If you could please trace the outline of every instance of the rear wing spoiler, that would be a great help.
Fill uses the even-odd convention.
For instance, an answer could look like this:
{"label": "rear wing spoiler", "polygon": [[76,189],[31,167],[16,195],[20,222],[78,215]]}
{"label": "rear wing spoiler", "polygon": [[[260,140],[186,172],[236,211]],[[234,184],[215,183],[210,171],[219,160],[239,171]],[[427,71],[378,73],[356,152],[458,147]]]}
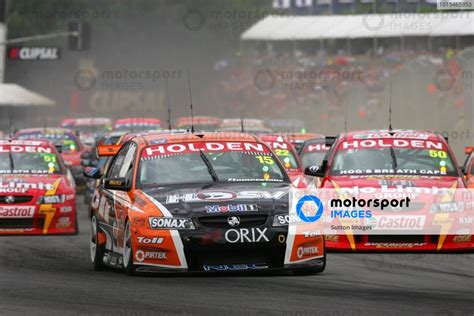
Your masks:
{"label": "rear wing spoiler", "polygon": [[97,157],[108,157],[115,156],[121,147],[121,145],[101,145],[96,147],[96,153]]}

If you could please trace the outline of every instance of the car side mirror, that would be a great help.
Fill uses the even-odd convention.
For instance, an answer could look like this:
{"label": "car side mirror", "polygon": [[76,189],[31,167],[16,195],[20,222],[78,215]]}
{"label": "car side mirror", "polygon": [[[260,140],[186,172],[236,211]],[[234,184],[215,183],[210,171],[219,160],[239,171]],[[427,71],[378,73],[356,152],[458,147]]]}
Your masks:
{"label": "car side mirror", "polygon": [[90,167],[86,167],[83,173],[86,178],[95,179],[100,179],[102,175],[101,169],[99,168]]}
{"label": "car side mirror", "polygon": [[108,178],[104,180],[104,189],[114,190],[123,191],[129,191],[130,187],[130,183],[129,185],[127,178],[116,178],[110,179],[112,178]]}
{"label": "car side mirror", "polygon": [[322,166],[307,166],[304,171],[305,175],[313,176],[323,178],[325,175],[325,168]]}

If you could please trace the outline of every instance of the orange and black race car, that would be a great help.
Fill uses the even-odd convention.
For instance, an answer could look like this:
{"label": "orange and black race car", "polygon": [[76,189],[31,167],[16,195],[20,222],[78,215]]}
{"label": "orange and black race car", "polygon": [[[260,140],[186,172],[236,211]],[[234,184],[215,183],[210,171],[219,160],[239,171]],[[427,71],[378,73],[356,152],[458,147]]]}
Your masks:
{"label": "orange and black race car", "polygon": [[286,269],[299,273],[321,273],[325,267],[324,239],[322,235],[295,235],[288,225],[290,180],[283,167],[268,146],[252,135],[235,133],[171,134],[150,133],[136,136],[122,145],[98,146],[100,156],[113,156],[104,175],[96,168],[87,168],[87,176],[101,179],[91,204],[91,257],[95,268],[99,270],[105,265],[124,269],[130,274],[137,272],[208,272],[277,270]]}
{"label": "orange and black race car", "polygon": [[51,142],[44,140],[24,140],[11,139],[7,140],[0,140],[0,235],[32,235],[55,234],[73,234],[77,232],[76,217],[76,194],[74,180],[71,173],[65,166],[62,159]]}

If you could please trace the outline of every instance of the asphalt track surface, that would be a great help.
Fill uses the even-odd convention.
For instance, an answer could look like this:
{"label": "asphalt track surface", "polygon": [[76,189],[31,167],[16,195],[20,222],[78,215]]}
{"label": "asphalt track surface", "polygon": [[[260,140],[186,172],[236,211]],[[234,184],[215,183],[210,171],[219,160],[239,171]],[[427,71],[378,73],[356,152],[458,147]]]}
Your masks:
{"label": "asphalt track surface", "polygon": [[130,277],[122,272],[111,270],[99,272],[93,271],[89,255],[89,225],[85,205],[81,203],[78,207],[80,232],[78,236],[41,237],[1,237],[0,274],[0,314],[74,315],[78,314],[111,315],[241,315],[379,315],[474,315],[474,254],[329,254],[326,272],[319,275],[307,276],[293,276],[289,274],[271,275],[181,276],[146,276]]}

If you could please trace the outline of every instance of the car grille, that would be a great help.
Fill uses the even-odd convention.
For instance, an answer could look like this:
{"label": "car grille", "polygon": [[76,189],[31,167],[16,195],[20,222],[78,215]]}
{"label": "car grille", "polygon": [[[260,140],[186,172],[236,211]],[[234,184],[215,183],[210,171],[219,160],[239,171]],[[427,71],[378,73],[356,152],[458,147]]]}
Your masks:
{"label": "car grille", "polygon": [[42,228],[44,225],[44,218],[0,218],[0,228],[3,229],[21,229]]}
{"label": "car grille", "polygon": [[33,197],[34,196],[29,195],[19,196],[14,196],[14,202],[12,203],[7,203],[6,200],[7,196],[10,196],[8,195],[4,195],[0,196],[0,204],[14,204],[27,203],[32,201]]}
{"label": "car grille", "polygon": [[[198,221],[202,226],[212,228],[229,228],[228,219],[229,215],[224,216],[214,216],[198,217]],[[247,215],[243,216],[239,216],[240,220],[239,228],[244,227],[251,227],[264,225],[266,223],[268,216],[266,215]]]}

